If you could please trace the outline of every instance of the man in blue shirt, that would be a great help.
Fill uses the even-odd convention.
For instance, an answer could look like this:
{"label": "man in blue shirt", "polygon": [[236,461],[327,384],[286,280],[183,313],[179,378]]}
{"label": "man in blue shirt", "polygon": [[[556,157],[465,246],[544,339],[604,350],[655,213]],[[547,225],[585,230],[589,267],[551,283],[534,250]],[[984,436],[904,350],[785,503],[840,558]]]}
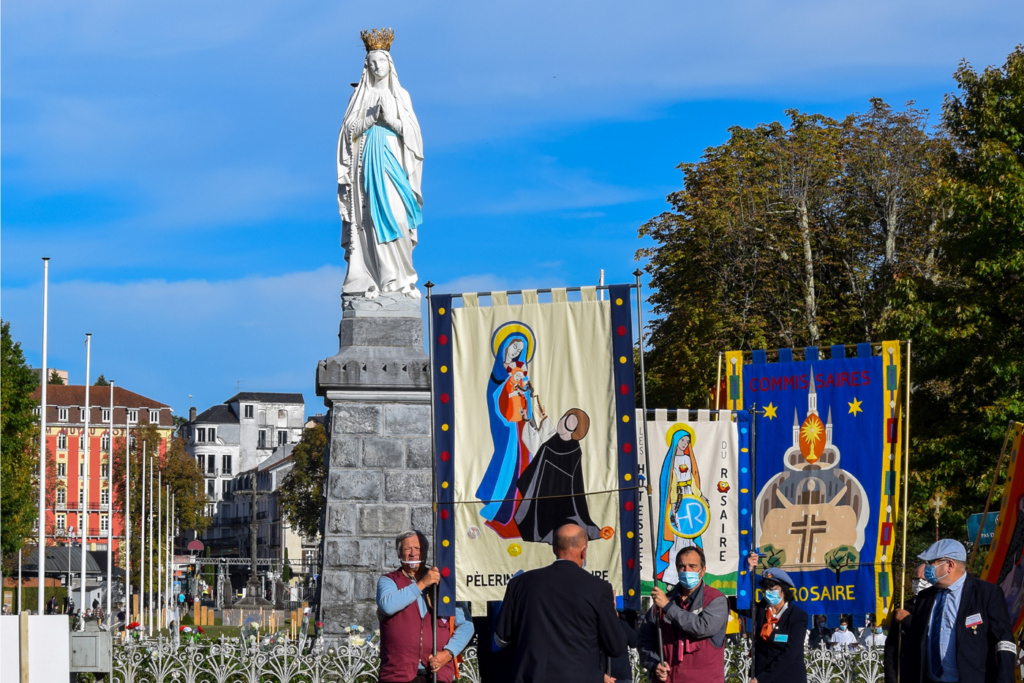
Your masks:
{"label": "man in blue shirt", "polygon": [[1000,588],[969,575],[966,570],[967,551],[962,544],[952,539],[943,539],[933,544],[917,557],[925,562],[924,577],[934,585],[920,593],[906,648],[906,656],[902,664],[903,680],[919,683],[1010,683],[1015,680],[1014,671],[1016,649],[1005,599]]}

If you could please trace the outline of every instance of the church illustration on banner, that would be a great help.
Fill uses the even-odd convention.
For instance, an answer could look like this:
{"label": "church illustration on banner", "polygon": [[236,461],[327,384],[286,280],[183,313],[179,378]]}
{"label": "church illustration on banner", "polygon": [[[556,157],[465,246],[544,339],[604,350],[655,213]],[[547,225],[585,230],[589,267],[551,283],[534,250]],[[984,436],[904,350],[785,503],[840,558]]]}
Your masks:
{"label": "church illustration on banner", "polygon": [[784,470],[773,476],[761,489],[756,501],[757,521],[760,534],[758,541],[762,551],[790,570],[809,571],[825,568],[842,569],[856,565],[865,540],[865,531],[870,515],[868,498],[862,485],[854,476],[839,467],[840,451],[833,441],[833,427],[831,407],[824,424],[818,414],[815,384],[812,378],[809,389],[807,416],[801,424],[794,408],[793,441],[783,456]]}

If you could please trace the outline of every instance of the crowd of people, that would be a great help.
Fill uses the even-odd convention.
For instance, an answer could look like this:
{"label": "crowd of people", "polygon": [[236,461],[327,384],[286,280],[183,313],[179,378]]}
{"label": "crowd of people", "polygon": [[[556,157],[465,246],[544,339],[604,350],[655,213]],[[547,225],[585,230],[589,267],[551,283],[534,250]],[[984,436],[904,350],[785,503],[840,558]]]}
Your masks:
{"label": "crowd of people", "polygon": [[[651,680],[661,683],[724,683],[726,633],[730,610],[727,596],[704,582],[706,563],[703,551],[697,546],[682,548],[674,559],[680,582],[666,592],[656,585],[651,592],[652,606],[636,623],[616,610],[612,585],[585,570],[588,541],[586,529],[570,523],[557,528],[551,541],[555,560],[551,565],[519,574],[509,582],[490,634],[479,633],[478,654],[482,659],[500,655],[502,666],[487,678],[517,683],[560,681],[607,683],[632,679],[628,648],[636,649]],[[944,538],[921,554],[913,585],[914,597],[892,615],[887,630],[870,616],[859,633],[850,615],[843,615],[833,630],[824,615],[816,615],[809,629],[807,613],[794,601],[796,584],[787,572],[777,567],[763,569],[758,580],[763,598],[751,611],[753,651],[750,683],[806,683],[806,648],[829,648],[846,651],[862,648],[883,648],[886,681],[921,683],[985,682],[999,683],[1015,681],[1016,649],[1006,603],[999,588],[967,574],[965,546],[954,540]],[[433,680],[449,683],[455,678],[459,657],[474,635],[474,625],[460,605],[452,618],[437,617],[434,603],[440,571],[427,565],[428,542],[422,533],[409,530],[395,540],[400,567],[378,580],[377,603],[381,637],[379,682],[385,683],[427,683]],[[751,554],[747,565],[756,573],[757,555]]]}

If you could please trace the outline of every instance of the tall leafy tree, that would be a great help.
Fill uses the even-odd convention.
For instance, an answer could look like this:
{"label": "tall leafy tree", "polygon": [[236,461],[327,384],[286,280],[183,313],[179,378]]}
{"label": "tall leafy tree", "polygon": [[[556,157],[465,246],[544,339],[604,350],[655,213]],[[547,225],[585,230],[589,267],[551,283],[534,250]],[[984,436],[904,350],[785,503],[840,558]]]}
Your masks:
{"label": "tall leafy tree", "polygon": [[2,366],[0,370],[0,384],[2,391],[0,402],[0,490],[0,517],[2,541],[0,551],[4,557],[21,548],[26,538],[31,537],[33,523],[38,517],[37,505],[36,468],[38,461],[38,425],[32,409],[37,405],[30,396],[38,380],[27,366],[20,344],[11,338],[9,322],[1,321],[0,326],[2,341]]}
{"label": "tall leafy tree", "polygon": [[324,459],[327,446],[327,435],[323,425],[319,424],[304,430],[300,441],[293,450],[291,455],[295,464],[284,479],[278,490],[279,500],[284,517],[293,528],[307,538],[317,537],[324,502],[323,486],[326,470]]}
{"label": "tall leafy tree", "polygon": [[918,531],[917,544],[924,544],[934,528],[928,499],[936,489],[945,493],[946,506],[942,513],[942,533],[961,534],[965,516],[982,510],[1008,421],[1024,419],[1024,243],[1024,46],[1017,46],[1003,66],[978,71],[963,62],[955,74],[959,92],[946,96],[942,118],[951,144],[943,159],[943,172],[932,194],[936,204],[943,207],[936,261],[940,277],[904,282],[904,309],[895,319],[915,341],[914,438],[912,457],[918,485],[911,489],[912,522]]}

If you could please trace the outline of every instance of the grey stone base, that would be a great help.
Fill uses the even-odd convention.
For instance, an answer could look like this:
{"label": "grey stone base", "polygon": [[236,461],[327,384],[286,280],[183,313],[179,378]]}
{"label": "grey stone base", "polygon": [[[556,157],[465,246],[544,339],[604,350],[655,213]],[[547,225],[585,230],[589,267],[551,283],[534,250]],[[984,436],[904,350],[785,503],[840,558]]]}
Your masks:
{"label": "grey stone base", "polygon": [[398,566],[393,538],[411,527],[432,535],[431,422],[428,361],[423,349],[423,326],[416,307],[416,317],[344,317],[341,323],[339,354],[320,362],[317,371],[317,393],[324,397],[328,413],[329,446],[326,456],[325,506],[322,523],[320,605],[325,637],[340,636],[349,625],[358,624],[371,629],[377,626],[375,595],[378,578]]}
{"label": "grey stone base", "polygon": [[289,611],[270,608],[237,608],[233,607],[223,610],[222,617],[222,625],[240,626],[254,618],[260,625],[261,634],[265,635],[269,633],[272,625],[274,630],[285,630],[285,622],[291,615]]}

